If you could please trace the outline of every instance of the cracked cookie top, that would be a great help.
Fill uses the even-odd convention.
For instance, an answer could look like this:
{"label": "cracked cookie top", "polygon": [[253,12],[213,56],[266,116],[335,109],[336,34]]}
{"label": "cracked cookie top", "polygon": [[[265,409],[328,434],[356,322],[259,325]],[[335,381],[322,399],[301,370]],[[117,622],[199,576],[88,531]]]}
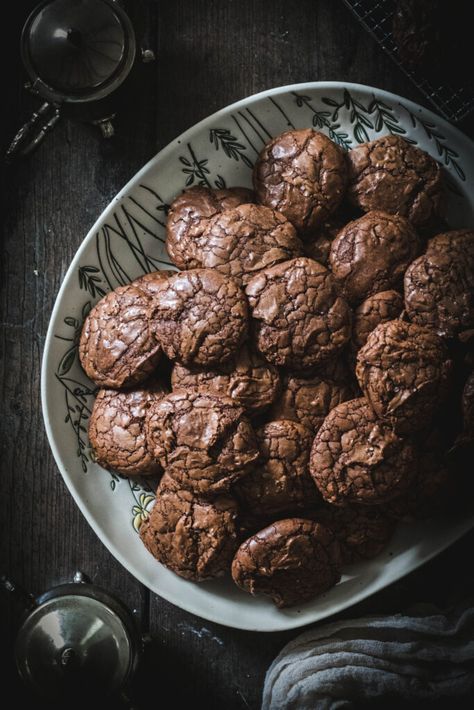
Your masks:
{"label": "cracked cookie top", "polygon": [[337,209],[344,195],[347,179],[347,169],[342,149],[322,133],[309,129],[286,131],[273,139],[264,147],[254,167],[253,180],[258,201],[284,214],[299,232],[303,234],[317,228]]}
{"label": "cracked cookie top", "polygon": [[397,435],[389,423],[378,419],[366,399],[362,397],[339,404],[327,416],[315,437],[310,458],[310,472],[323,497],[327,502],[340,506],[355,504],[376,505],[389,500],[402,493],[409,485],[414,474],[416,459],[414,446],[408,439],[404,439]]}
{"label": "cracked cookie top", "polygon": [[431,419],[437,406],[446,394],[452,363],[449,359],[447,350],[441,338],[427,328],[397,319],[379,324],[369,335],[365,344],[357,354],[356,374],[361,388],[377,415],[392,422],[397,431],[405,432],[415,431],[426,426]]}
{"label": "cracked cookie top", "polygon": [[349,340],[351,329],[351,312],[345,300],[337,294],[333,277],[327,269],[319,263],[305,257],[301,257],[266,269],[249,281],[246,290],[249,300],[256,345],[269,362],[290,367],[296,370],[308,368],[320,364],[338,352]]}
{"label": "cracked cookie top", "polygon": [[444,337],[453,337],[462,332],[474,328],[474,230],[465,229],[446,232],[436,236],[428,242],[426,252],[412,263],[405,272],[404,283],[405,306],[409,319],[418,324],[428,326]]}
{"label": "cracked cookie top", "polygon": [[323,365],[311,374],[286,373],[282,378],[281,394],[271,408],[270,415],[273,420],[287,419],[301,423],[315,434],[328,413],[338,404],[354,397],[355,393],[350,374],[342,361],[336,360]]}
{"label": "cracked cookie top", "polygon": [[[438,432],[431,441],[423,446],[418,456],[414,478],[410,486],[405,492],[386,503],[382,507],[383,512],[394,520],[410,521],[429,517],[442,509],[443,503],[448,501],[450,492],[456,482],[455,477],[451,475],[444,459],[443,451],[439,444],[442,437]],[[445,501],[442,500],[446,493]]]}
{"label": "cracked cookie top", "polygon": [[369,335],[380,323],[396,319],[402,313],[403,307],[403,299],[400,293],[394,290],[389,290],[380,292],[368,297],[355,309],[354,313],[353,326],[351,340],[351,348],[353,353],[356,353],[366,342]]}
{"label": "cracked cookie top", "polygon": [[103,389],[99,391],[95,399],[88,429],[90,443],[97,463],[105,468],[127,476],[150,475],[159,473],[163,470],[148,448],[145,432],[145,424],[146,412],[152,402],[157,401],[167,392],[161,384],[147,384],[147,387],[121,392],[115,390]]}
{"label": "cracked cookie top", "polygon": [[328,590],[340,580],[340,549],[332,531],[320,524],[301,518],[280,519],[252,536],[241,544],[236,553],[232,565],[232,577],[237,585],[253,595],[261,594],[270,597],[279,608],[300,604]]}
{"label": "cracked cookie top", "polygon": [[313,230],[305,236],[305,240],[303,244],[304,255],[328,267],[330,251],[332,243],[340,230],[350,219],[338,214],[331,217],[320,225],[317,229]]}
{"label": "cracked cookie top", "polygon": [[388,135],[360,145],[349,151],[347,155],[349,171],[348,197],[353,204],[365,211],[379,210],[404,216],[415,226],[423,229],[438,221],[442,217],[444,202],[444,187],[441,168],[437,161],[424,151],[396,135]]}
{"label": "cracked cookie top", "polygon": [[230,485],[244,475],[259,456],[254,432],[242,408],[229,398],[218,393],[184,389],[172,392],[150,406],[147,412],[146,431],[149,450],[178,485],[200,495],[215,495],[229,490]]}
{"label": "cracked cookie top", "polygon": [[228,571],[238,543],[236,526],[237,504],[231,497],[219,496],[210,501],[197,498],[191,493],[176,486],[172,479],[165,473],[158,487],[156,501],[149,518],[140,526],[140,538],[151,554],[168,568],[183,578],[195,581],[201,581],[221,576]]}
{"label": "cracked cookie top", "polygon": [[380,211],[371,211],[359,218],[350,222],[341,229],[332,243],[329,258],[330,268],[341,292],[350,303],[355,304],[378,292],[402,286],[404,272],[410,263],[420,252],[421,244],[417,234],[406,218]]}
{"label": "cracked cookie top", "polygon": [[132,282],[131,283],[134,287],[139,288],[152,298],[158,289],[159,285],[169,277],[177,273],[175,270],[158,270],[153,272],[147,273],[139,277]]}
{"label": "cracked cookie top", "polygon": [[151,301],[150,297],[142,290],[132,285],[127,285],[116,289],[105,296],[94,306],[84,321],[79,346],[79,356],[82,367],[90,379],[96,384],[103,387],[117,388],[128,387],[143,381],[152,373],[158,362],[161,352],[161,347],[151,332],[148,316],[148,311]]}
{"label": "cracked cookie top", "polygon": [[232,277],[244,286],[255,274],[264,269],[302,254],[303,247],[292,224],[280,213],[262,205],[244,204],[235,208],[224,211],[208,221],[202,235],[195,243],[195,255],[201,266],[216,269],[220,272]]}
{"label": "cracked cookie top", "polygon": [[209,390],[226,395],[235,401],[237,405],[243,407],[249,416],[258,414],[265,410],[274,400],[280,389],[280,376],[277,368],[265,361],[259,353],[255,352],[247,345],[243,345],[233,358],[216,369],[192,368],[176,363],[173,368],[171,376],[172,389],[189,388]]}
{"label": "cracked cookie top", "polygon": [[231,358],[247,335],[247,302],[244,294],[235,281],[212,269],[195,269],[187,271],[179,272],[158,284],[149,310],[150,328],[161,345],[166,355],[172,360],[177,360],[185,365],[211,366],[223,363]]}
{"label": "cracked cookie top", "polygon": [[254,202],[254,193],[247,188],[237,187],[215,190],[201,186],[195,186],[181,193],[171,204],[166,223],[166,245],[167,251],[173,263],[180,269],[198,268],[202,265],[193,252],[196,240],[200,238],[209,220],[217,214],[223,211],[245,203]]}
{"label": "cracked cookie top", "polygon": [[354,505],[343,508],[329,505],[325,505],[314,514],[314,520],[331,529],[339,542],[341,550],[342,564],[349,564],[374,557],[381,552],[392,535],[395,525],[393,520],[378,506],[371,506]]}
{"label": "cracked cookie top", "polygon": [[246,475],[236,486],[235,491],[247,514],[254,516],[276,515],[284,512],[288,514],[317,504],[320,499],[318,491],[309,473],[309,456],[313,439],[312,432],[297,422],[285,420],[269,422],[258,429],[256,435],[261,458],[251,472]]}

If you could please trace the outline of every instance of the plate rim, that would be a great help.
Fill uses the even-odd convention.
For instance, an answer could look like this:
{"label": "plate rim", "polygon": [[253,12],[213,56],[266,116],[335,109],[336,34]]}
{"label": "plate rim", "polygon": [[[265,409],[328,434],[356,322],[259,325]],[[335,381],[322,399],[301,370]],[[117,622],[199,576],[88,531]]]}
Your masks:
{"label": "plate rim", "polygon": [[444,128],[469,150],[473,149],[474,141],[459,129],[434,111],[400,95],[371,85],[341,81],[312,81],[278,86],[249,95],[223,107],[189,127],[156,153],[136,172],[114,196],[98,216],[78,247],[65,273],[51,311],[41,357],[40,391],[42,417],[49,445],[61,477],[79,509],[99,540],[128,573],[152,593],[179,608],[209,622],[236,629],[257,632],[274,633],[299,628],[328,619],[400,580],[440,554],[466,534],[474,527],[474,515],[466,519],[452,539],[419,559],[405,572],[395,579],[373,582],[368,592],[366,587],[336,604],[329,614],[323,612],[311,620],[284,616],[270,628],[239,623],[238,616],[228,621],[218,620],[205,610],[196,611],[194,604],[181,601],[177,604],[169,594],[158,593],[149,587],[148,583],[130,560],[126,559],[115,545],[109,534],[100,529],[65,466],[59,453],[52,430],[46,385],[51,355],[51,342],[54,336],[53,325],[57,319],[70,275],[75,269],[97,228],[115,208],[117,204],[157,161],[164,160],[175,150],[178,143],[183,142],[210,123],[250,102],[293,91],[318,90],[347,90],[364,93],[371,92],[390,101],[401,102],[413,113],[422,114]]}

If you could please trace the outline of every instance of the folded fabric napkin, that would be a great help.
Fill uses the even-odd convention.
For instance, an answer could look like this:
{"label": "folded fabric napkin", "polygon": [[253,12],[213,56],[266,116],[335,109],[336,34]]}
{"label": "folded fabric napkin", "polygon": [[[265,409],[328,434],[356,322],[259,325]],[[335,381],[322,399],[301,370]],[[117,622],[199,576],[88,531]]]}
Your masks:
{"label": "folded fabric napkin", "polygon": [[[405,701],[438,701],[442,698],[472,698],[474,693],[474,600],[445,614],[430,607],[430,613],[423,615],[408,613],[385,617],[377,616],[334,622],[307,631],[286,645],[268,669],[264,684],[262,710],[335,710],[358,707],[386,699]],[[457,708],[456,701],[450,707]]]}

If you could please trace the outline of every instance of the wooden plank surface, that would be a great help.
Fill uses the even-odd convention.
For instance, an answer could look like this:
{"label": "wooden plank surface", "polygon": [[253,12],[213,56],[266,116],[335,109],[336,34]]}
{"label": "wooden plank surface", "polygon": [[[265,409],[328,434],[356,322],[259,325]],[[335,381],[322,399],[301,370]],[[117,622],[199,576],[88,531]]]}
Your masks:
{"label": "wooden plank surface", "polygon": [[[319,80],[353,81],[391,90],[426,105],[416,89],[362,29],[339,0],[301,0],[295,4],[277,0],[187,0],[148,2],[130,7],[157,53],[157,62],[142,66],[122,97],[115,138],[104,142],[95,126],[63,120],[33,156],[2,169],[3,226],[1,280],[2,333],[1,338],[2,442],[0,489],[0,569],[35,594],[70,578],[76,569],[84,570],[95,582],[116,594],[136,612],[144,630],[153,636],[134,686],[138,705],[160,702],[160,687],[175,693],[175,708],[198,704],[210,708],[244,709],[258,708],[265,669],[285,642],[298,633],[256,634],[238,631],[208,623],[182,611],[145,590],[112,557],[87,524],[66,489],[54,463],[44,432],[40,401],[40,368],[44,339],[55,298],[70,261],[89,228],[114,195],[155,152],[195,122],[231,102],[263,89],[295,82]],[[344,614],[348,616],[379,611],[396,611],[419,601],[442,603],[473,589],[465,561],[471,553],[474,538],[472,534],[420,570]],[[1,138],[3,147],[37,102],[21,90],[23,78],[18,53],[19,31],[33,2],[16,2],[7,42],[8,62],[4,122]],[[2,595],[2,651],[7,659],[7,676],[18,697],[26,697],[13,674],[11,650],[20,614],[12,600]],[[471,120],[462,127],[473,136]]]}

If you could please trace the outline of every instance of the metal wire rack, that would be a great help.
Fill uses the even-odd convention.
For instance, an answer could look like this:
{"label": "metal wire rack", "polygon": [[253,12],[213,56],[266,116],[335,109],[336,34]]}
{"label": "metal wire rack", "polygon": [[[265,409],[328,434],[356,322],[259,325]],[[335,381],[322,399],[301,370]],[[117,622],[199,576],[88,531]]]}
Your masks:
{"label": "metal wire rack", "polygon": [[474,93],[472,89],[465,87],[442,84],[436,85],[419,71],[412,71],[400,61],[392,32],[393,17],[395,12],[395,0],[344,0],[345,4],[350,8],[357,18],[380,45],[433,105],[439,114],[452,122],[459,122],[469,114],[474,108]]}

